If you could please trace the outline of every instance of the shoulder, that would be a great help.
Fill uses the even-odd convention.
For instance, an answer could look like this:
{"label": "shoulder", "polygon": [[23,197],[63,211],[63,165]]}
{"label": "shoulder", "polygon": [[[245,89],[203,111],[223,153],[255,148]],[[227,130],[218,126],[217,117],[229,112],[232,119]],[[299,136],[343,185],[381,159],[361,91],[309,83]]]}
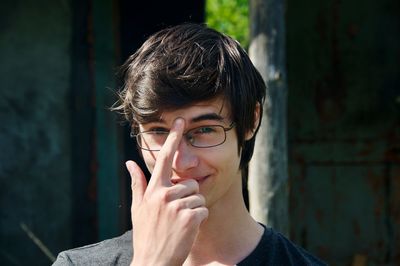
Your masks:
{"label": "shoulder", "polygon": [[259,243],[253,252],[244,260],[238,266],[253,265],[304,265],[311,266],[328,265],[304,249],[292,242],[280,233],[270,228],[264,226],[264,233]]}
{"label": "shoulder", "polygon": [[270,234],[271,236],[272,247],[275,251],[277,257],[281,257],[285,261],[291,262],[290,266],[291,265],[328,265],[301,247],[295,244],[288,239],[280,233],[273,230],[273,229],[269,228]]}
{"label": "shoulder", "polygon": [[92,265],[129,265],[132,258],[132,233],[133,232],[129,231],[124,234],[118,237],[110,239],[97,243],[73,249],[61,252],[58,256],[56,261],[54,262],[53,266],[78,265],[83,265],[87,266]]}

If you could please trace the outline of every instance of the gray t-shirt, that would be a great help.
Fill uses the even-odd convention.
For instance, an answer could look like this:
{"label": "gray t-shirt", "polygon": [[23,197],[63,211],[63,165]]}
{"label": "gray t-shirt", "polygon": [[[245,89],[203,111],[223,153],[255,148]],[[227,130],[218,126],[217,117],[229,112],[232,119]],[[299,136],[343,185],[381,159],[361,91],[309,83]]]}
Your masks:
{"label": "gray t-shirt", "polygon": [[121,236],[93,244],[73,249],[62,252],[58,255],[57,259],[52,266],[80,265],[87,266],[97,266],[101,265],[108,266],[116,266],[129,265],[133,257],[132,246],[132,231],[128,231]]}
{"label": "gray t-shirt", "polygon": [[[237,264],[239,266],[286,265],[303,266],[327,265],[300,247],[289,241],[286,237],[270,228],[265,227],[264,233],[258,245],[245,259]],[[53,266],[81,265],[86,266],[125,266],[129,265],[132,259],[132,232],[129,231],[119,237],[107,240],[94,244],[62,252],[58,256],[56,261]]]}

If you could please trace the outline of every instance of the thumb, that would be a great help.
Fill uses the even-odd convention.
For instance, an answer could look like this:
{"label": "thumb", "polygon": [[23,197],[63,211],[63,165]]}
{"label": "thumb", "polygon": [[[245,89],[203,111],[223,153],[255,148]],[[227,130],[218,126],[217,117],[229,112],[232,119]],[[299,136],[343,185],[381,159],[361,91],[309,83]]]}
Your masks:
{"label": "thumb", "polygon": [[133,161],[127,161],[126,164],[127,169],[129,172],[131,178],[132,200],[132,210],[130,211],[134,212],[137,209],[140,204],[142,200],[147,187],[147,182],[144,174],[140,167]]}

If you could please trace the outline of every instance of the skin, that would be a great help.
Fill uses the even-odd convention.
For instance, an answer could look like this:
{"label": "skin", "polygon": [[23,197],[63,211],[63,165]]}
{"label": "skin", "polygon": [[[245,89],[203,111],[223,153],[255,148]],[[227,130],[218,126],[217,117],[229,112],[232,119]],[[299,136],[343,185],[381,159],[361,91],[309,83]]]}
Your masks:
{"label": "skin", "polygon": [[[133,161],[128,161],[126,165],[132,179],[132,205],[133,241],[134,257],[131,265],[233,265],[245,258],[256,246],[263,232],[263,228],[251,218],[246,209],[242,196],[241,173],[239,169],[240,157],[237,150],[237,137],[234,129],[227,132],[227,139],[222,145],[210,148],[200,149],[190,146],[182,137],[185,131],[198,126],[219,124],[227,128],[230,124],[229,112],[220,99],[216,99],[185,108],[163,113],[162,120],[139,126],[141,130],[163,127],[171,132],[160,152],[143,151],[143,157],[152,175],[148,185],[142,171]],[[253,137],[250,131],[246,138]]]}

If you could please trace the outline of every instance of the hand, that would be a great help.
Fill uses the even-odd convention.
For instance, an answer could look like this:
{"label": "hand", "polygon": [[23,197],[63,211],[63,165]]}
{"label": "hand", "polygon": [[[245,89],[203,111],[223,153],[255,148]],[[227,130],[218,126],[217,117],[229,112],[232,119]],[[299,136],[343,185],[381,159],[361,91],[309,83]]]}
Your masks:
{"label": "hand", "polygon": [[175,153],[182,138],[185,120],[177,118],[174,123],[165,144],[158,153],[152,175],[148,185],[142,171],[138,165],[132,161],[128,161],[126,164],[132,180],[132,205],[131,210],[133,229],[133,241],[134,257],[131,265],[182,265],[187,257],[190,251],[199,229],[200,224],[208,217],[208,210],[205,206],[205,199],[199,192],[199,186],[196,180],[189,179],[173,185],[170,180],[172,172],[172,164]]}

